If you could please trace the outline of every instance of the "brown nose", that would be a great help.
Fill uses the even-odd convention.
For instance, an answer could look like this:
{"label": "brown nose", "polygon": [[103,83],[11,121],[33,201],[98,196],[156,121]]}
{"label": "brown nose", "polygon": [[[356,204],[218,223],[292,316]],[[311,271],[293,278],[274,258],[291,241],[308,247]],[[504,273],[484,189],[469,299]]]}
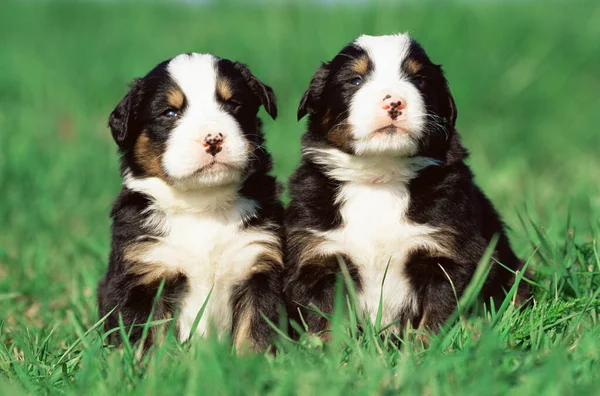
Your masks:
{"label": "brown nose", "polygon": [[205,137],[203,146],[206,148],[206,152],[214,156],[222,150],[222,148],[224,137],[222,133],[212,134],[210,133]]}
{"label": "brown nose", "polygon": [[388,112],[388,115],[394,120],[396,120],[398,116],[402,115],[402,110],[406,109],[406,102],[404,98],[398,96],[394,96],[387,94],[383,99],[381,106],[382,109]]}

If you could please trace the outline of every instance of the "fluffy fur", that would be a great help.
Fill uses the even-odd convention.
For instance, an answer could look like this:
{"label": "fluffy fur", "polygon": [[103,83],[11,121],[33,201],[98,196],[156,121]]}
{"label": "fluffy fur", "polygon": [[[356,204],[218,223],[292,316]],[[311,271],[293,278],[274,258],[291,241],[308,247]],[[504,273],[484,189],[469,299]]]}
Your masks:
{"label": "fluffy fur", "polygon": [[[511,249],[498,213],[474,182],[472,173],[464,161],[467,155],[455,129],[456,107],[440,66],[432,63],[421,46],[406,34],[386,36],[361,36],[342,50],[332,61],[322,64],[313,77],[298,109],[299,119],[309,113],[308,129],[303,138],[303,157],[290,182],[291,202],[285,217],[287,251],[285,260],[288,266],[285,289],[290,315],[298,320],[300,313],[312,332],[327,330],[327,321],[302,307],[314,306],[325,312],[331,312],[336,275],[339,270],[338,257],[343,258],[354,281],[360,306],[366,316],[375,321],[383,284],[383,326],[395,322],[400,328],[410,324],[435,331],[447,320],[457,305],[452,286],[460,296],[471,279],[486,248],[496,234],[499,238],[493,257],[515,272],[522,268],[522,263]],[[483,289],[483,297],[501,297],[514,281],[514,274],[495,263]],[[523,286],[519,292],[520,299],[526,298],[527,291]]]}
{"label": "fluffy fur", "polygon": [[[194,322],[204,302],[209,301],[195,332],[202,335],[215,330],[219,336],[231,335],[236,348],[265,349],[273,333],[261,314],[276,322],[278,311],[283,302],[281,292],[282,254],[281,227],[283,212],[275,179],[268,174],[272,167],[271,158],[265,147],[257,112],[261,104],[274,119],[277,111],[273,91],[255,77],[245,65],[206,54],[181,54],[157,66],[144,77],[133,82],[131,89],[111,114],[109,124],[120,151],[123,188],[112,209],[112,242],[108,270],[98,287],[99,312],[102,316],[115,309],[106,322],[106,329],[117,327],[119,314],[127,327],[131,326],[131,340],[137,341],[149,316],[161,281],[165,285],[152,318],[156,320],[174,317],[178,336],[183,341],[190,337]],[[153,330],[147,344],[155,341],[157,332]]]}

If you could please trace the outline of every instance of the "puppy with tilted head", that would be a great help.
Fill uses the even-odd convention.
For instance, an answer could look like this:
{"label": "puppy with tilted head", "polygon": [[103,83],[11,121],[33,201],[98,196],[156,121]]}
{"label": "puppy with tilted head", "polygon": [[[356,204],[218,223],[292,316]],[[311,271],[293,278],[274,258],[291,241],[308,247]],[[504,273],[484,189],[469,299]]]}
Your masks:
{"label": "puppy with tilted head", "polygon": [[[490,242],[499,236],[492,257],[514,272],[520,270],[523,264],[510,247],[501,219],[490,202],[474,182],[472,173],[465,163],[467,153],[455,128],[457,110],[441,67],[431,62],[423,48],[407,34],[384,36],[361,36],[318,69],[302,99],[298,111],[299,120],[309,113],[308,128],[302,140],[303,152],[301,164],[290,179],[291,202],[285,218],[288,271],[285,282],[285,293],[291,317],[302,315],[311,332],[322,332],[328,328],[328,320],[304,308],[313,306],[328,314],[332,310],[334,287],[340,260],[345,263],[354,282],[361,312],[375,321],[382,294],[382,325],[396,323],[398,329],[408,325],[435,331],[449,318],[457,303],[453,287],[460,298]],[[494,262],[483,289],[483,298],[502,297],[516,279],[513,273]],[[527,298],[527,290],[520,288],[519,299]]]}
{"label": "puppy with tilted head", "polygon": [[[151,320],[175,318],[177,336],[183,341],[190,337],[197,316],[206,300],[207,304],[195,331],[198,335],[214,331],[220,336],[230,333],[235,347],[261,350],[268,346],[273,333],[262,315],[276,323],[278,311],[283,304],[281,289],[282,261],[281,225],[283,216],[276,180],[268,174],[272,166],[271,156],[266,149],[257,113],[261,104],[273,119],[277,115],[276,100],[272,89],[257,79],[245,65],[208,54],[191,53],[180,55],[159,64],[144,77],[133,81],[130,90],[110,115],[109,125],[120,152],[123,187],[112,208],[112,242],[108,269],[98,288],[99,311],[102,317],[114,309],[106,321],[106,329],[118,327],[120,315],[134,342],[141,337],[143,326],[149,319],[160,284],[165,282]],[[157,336],[154,326],[147,341],[148,347]]]}

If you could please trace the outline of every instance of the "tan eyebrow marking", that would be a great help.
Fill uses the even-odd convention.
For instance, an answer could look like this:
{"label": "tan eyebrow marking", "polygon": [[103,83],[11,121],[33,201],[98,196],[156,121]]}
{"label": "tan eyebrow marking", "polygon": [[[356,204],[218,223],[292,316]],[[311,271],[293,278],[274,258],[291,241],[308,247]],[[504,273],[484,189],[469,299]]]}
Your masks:
{"label": "tan eyebrow marking", "polygon": [[225,100],[229,100],[233,95],[233,92],[230,80],[226,78],[222,77],[218,77],[217,80],[216,85],[216,89],[217,93],[221,99]]}
{"label": "tan eyebrow marking", "polygon": [[169,90],[166,95],[167,102],[169,106],[175,109],[181,109],[183,106],[185,99],[184,93],[182,92],[180,88],[176,87]]}
{"label": "tan eyebrow marking", "polygon": [[367,73],[369,64],[369,60],[367,56],[365,55],[364,55],[352,61],[351,68],[354,72],[363,75]]}
{"label": "tan eyebrow marking", "polygon": [[417,74],[422,68],[422,64],[414,59],[408,59],[406,62],[405,67],[408,73],[411,74]]}

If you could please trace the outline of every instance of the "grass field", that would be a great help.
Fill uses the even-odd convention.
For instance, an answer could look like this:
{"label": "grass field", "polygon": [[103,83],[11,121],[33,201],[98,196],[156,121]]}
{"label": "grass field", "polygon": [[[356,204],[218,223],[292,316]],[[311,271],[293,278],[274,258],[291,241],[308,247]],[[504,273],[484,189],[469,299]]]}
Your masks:
{"label": "grass field", "polygon": [[[193,394],[387,394],[398,393],[430,395],[447,394],[600,394],[600,110],[600,3],[593,0],[562,2],[443,2],[344,6],[223,4],[218,6],[105,4],[36,2],[4,3],[0,6],[0,394]],[[274,153],[277,176],[284,182],[297,163],[303,123],[295,122],[296,105],[314,70],[360,33],[378,34],[408,30],[421,41],[434,61],[444,65],[458,106],[458,126],[472,155],[470,161],[479,182],[500,210],[510,228],[512,244],[536,276],[535,304],[521,312],[507,304],[483,315],[465,315],[426,347],[409,337],[398,348],[370,333],[361,338],[343,331],[343,319],[336,321],[334,343],[322,350],[306,340],[296,345],[284,341],[277,356],[234,356],[226,342],[200,339],[181,347],[170,336],[150,357],[139,357],[135,349],[103,347],[102,332],[94,327],[97,321],[95,287],[106,266],[109,237],[109,207],[120,186],[115,145],[106,126],[108,114],[126,91],[127,83],[164,59],[188,51],[210,52],[245,62],[277,92],[281,117],[274,122],[264,117],[269,147]]]}

